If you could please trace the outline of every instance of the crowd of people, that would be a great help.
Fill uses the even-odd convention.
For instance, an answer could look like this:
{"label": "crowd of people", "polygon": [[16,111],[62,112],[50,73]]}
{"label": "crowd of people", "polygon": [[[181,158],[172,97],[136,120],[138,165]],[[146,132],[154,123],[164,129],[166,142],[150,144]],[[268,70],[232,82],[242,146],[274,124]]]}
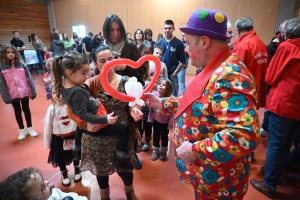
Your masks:
{"label": "crowd of people", "polygon": [[[43,75],[47,97],[51,101],[44,120],[44,147],[49,149],[48,163],[60,168],[62,186],[69,186],[71,182],[65,165],[74,164],[74,183],[82,180],[81,172],[87,170],[96,176],[102,200],[110,200],[109,175],[117,172],[124,184],[124,191],[128,200],[137,200],[133,185],[133,169],[142,169],[142,163],[137,154],[140,148],[144,151],[152,150],[151,160],[167,160],[169,130],[174,129],[175,161],[180,180],[194,188],[195,199],[243,199],[248,189],[251,160],[251,153],[259,146],[261,136],[268,136],[268,144],[265,165],[262,170],[265,175],[262,181],[251,179],[250,184],[257,190],[271,198],[276,198],[276,187],[280,181],[281,171],[288,169],[300,169],[299,159],[300,145],[299,141],[300,121],[299,108],[300,72],[297,66],[300,59],[300,18],[293,18],[282,23],[280,31],[267,47],[255,32],[253,19],[246,17],[239,18],[235,24],[237,39],[231,43],[233,35],[231,24],[224,12],[210,9],[198,9],[191,14],[186,26],[181,28],[181,40],[174,36],[174,21],[167,19],[163,25],[164,35],[159,34],[156,42],[152,40],[152,29],[137,29],[132,40],[131,33],[127,32],[121,19],[115,14],[109,14],[104,21],[102,32],[94,36],[90,31],[85,38],[80,38],[74,31],[71,41],[66,33],[59,34],[57,29],[52,29],[50,50],[54,55],[46,61],[47,72]],[[18,31],[13,31],[14,37],[9,45],[1,45],[0,66],[0,90],[3,101],[7,104],[12,104],[19,129],[18,140],[24,140],[28,134],[33,137],[39,136],[32,126],[29,99],[36,99],[36,90],[29,71],[25,63],[24,51],[26,47],[18,36]],[[104,65],[114,59],[125,58],[135,61],[146,55],[156,55],[161,61],[160,75],[151,93],[145,93],[145,106],[136,105],[130,106],[105,90],[99,80],[99,76]],[[34,168],[28,168],[10,176],[0,183],[0,196],[6,199],[50,199],[57,194],[64,198],[85,199],[74,193],[66,194],[45,182],[39,170]],[[151,82],[156,71],[155,62],[147,61],[137,68],[119,64],[109,71],[107,79],[112,88],[121,93],[126,93],[125,85],[130,77],[134,77],[145,87]],[[43,70],[44,57],[47,49],[35,33],[31,33],[31,39],[39,60],[39,70]],[[189,61],[197,68],[197,72],[189,87],[185,87],[185,76]],[[263,126],[259,125],[258,109],[266,107]],[[24,112],[27,128],[23,124],[22,111]],[[292,144],[296,147],[290,152]],[[153,138],[152,148],[149,144]]]}

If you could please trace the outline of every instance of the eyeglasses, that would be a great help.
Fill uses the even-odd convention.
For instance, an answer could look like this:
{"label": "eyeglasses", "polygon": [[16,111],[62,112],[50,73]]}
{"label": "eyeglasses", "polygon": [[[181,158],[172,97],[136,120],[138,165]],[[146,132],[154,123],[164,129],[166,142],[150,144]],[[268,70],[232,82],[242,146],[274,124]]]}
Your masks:
{"label": "eyeglasses", "polygon": [[44,178],[43,176],[39,176],[41,177],[41,190],[43,193],[46,189]]}

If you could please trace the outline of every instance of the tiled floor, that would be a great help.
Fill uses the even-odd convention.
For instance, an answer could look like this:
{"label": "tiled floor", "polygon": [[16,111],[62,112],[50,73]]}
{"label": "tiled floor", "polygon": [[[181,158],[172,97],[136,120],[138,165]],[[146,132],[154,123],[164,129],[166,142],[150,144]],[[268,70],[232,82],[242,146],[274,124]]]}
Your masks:
{"label": "tiled floor", "polygon": [[[41,75],[33,73],[33,78],[37,89],[38,95],[36,99],[30,102],[34,129],[40,134],[36,139],[29,136],[24,141],[18,141],[18,127],[15,121],[13,109],[11,105],[6,105],[0,100],[0,113],[1,117],[0,124],[0,180],[17,171],[30,166],[38,167],[42,172],[46,180],[51,180],[58,187],[65,191],[74,191],[82,195],[88,196],[92,200],[96,200],[100,199],[99,190],[95,177],[89,172],[84,172],[82,182],[73,184],[69,187],[63,187],[60,182],[60,176],[59,169],[54,169],[51,165],[47,164],[48,150],[43,148],[43,125],[42,120],[51,101],[46,101],[44,86]],[[139,153],[139,156],[143,162],[143,168],[140,170],[134,170],[134,183],[136,194],[139,200],[193,200],[193,195],[192,188],[182,183],[178,179],[173,157],[172,156],[174,148],[172,141],[172,132],[170,132],[170,139],[169,160],[165,162],[159,161],[150,161],[151,151]],[[284,173],[282,178],[281,185],[278,185],[279,199],[290,200],[300,200],[300,180],[299,175]],[[251,167],[251,178],[264,179],[260,169],[264,163],[267,144],[267,139],[262,137],[262,142],[255,151],[255,156],[254,163]],[[110,177],[111,200],[126,200],[121,180],[116,173]],[[256,191],[249,184],[249,190],[243,200],[267,200],[268,198]],[[262,120],[264,110],[260,110],[260,119]],[[71,177],[73,173],[73,167],[69,166],[70,173]],[[193,76],[187,76],[188,79]]]}

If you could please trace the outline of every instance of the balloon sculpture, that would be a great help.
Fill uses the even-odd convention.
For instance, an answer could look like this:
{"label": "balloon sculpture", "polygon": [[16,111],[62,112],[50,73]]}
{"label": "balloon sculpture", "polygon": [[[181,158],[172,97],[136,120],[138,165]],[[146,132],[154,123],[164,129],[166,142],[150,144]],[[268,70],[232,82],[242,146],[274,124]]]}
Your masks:
{"label": "balloon sculpture", "polygon": [[[125,102],[130,102],[128,106],[132,106],[136,104],[136,103],[142,106],[144,105],[144,101],[141,98],[143,97],[143,93],[151,92],[151,91],[155,85],[159,77],[161,68],[161,64],[159,59],[155,56],[151,55],[147,55],[142,57],[136,62],[135,62],[131,60],[122,58],[113,60],[107,63],[102,67],[101,72],[99,78],[101,82],[101,84],[104,90],[109,94],[115,98]],[[145,62],[150,60],[155,63],[156,69],[151,81],[147,87],[143,90],[141,83],[137,82],[137,81],[136,77],[134,77],[130,78],[128,82],[125,85],[126,94],[121,93],[113,88],[108,82],[108,74],[111,69],[116,66],[121,65],[125,65],[129,66],[133,68],[138,68]]]}

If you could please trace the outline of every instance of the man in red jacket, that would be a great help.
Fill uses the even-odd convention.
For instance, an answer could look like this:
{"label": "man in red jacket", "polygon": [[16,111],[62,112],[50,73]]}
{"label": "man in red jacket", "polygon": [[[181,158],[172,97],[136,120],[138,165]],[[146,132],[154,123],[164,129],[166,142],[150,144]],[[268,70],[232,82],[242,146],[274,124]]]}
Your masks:
{"label": "man in red jacket", "polygon": [[266,156],[265,171],[265,177],[263,181],[258,181],[254,179],[250,180],[251,185],[257,190],[272,198],[276,198],[276,186],[279,180],[283,167],[287,160],[294,137],[298,136],[300,129],[300,106],[299,102],[300,96],[300,69],[299,65],[300,61],[300,18],[293,18],[287,22],[285,26],[286,36],[288,39],[279,46],[276,53],[272,59],[266,75],[266,81],[271,87],[267,100],[266,107],[269,111],[268,142],[268,146]]}
{"label": "man in red jacket", "polygon": [[265,106],[266,96],[266,89],[265,76],[268,64],[269,57],[268,50],[266,46],[262,41],[256,34],[256,31],[253,30],[253,20],[248,17],[242,17],[236,21],[235,25],[238,37],[236,41],[232,43],[233,51],[245,64],[254,77],[257,86],[258,92],[258,96],[257,109]]}

